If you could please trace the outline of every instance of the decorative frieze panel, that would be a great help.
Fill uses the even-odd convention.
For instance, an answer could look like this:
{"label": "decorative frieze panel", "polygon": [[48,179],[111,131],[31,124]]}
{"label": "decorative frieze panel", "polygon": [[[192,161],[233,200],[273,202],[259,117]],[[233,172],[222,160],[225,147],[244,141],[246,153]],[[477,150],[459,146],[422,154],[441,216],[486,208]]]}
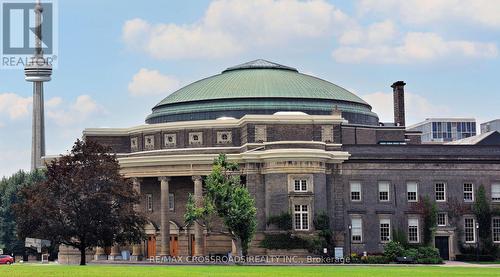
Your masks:
{"label": "decorative frieze panel", "polygon": [[130,143],[131,151],[134,152],[138,151],[138,137],[133,137],[130,139]]}
{"label": "decorative frieze panel", "polygon": [[322,126],[321,127],[321,138],[322,142],[329,143],[333,143],[334,141],[333,126],[331,125],[324,125]]}
{"label": "decorative frieze panel", "polygon": [[230,131],[218,131],[217,134],[217,144],[228,144],[232,143],[232,132]]}
{"label": "decorative frieze panel", "polygon": [[326,167],[324,162],[314,161],[273,161],[271,162],[264,163],[263,172],[264,174],[271,173],[326,173]]}
{"label": "decorative frieze panel", "polygon": [[176,134],[164,134],[164,147],[168,148],[175,147],[176,145]]}
{"label": "decorative frieze panel", "polygon": [[148,135],[144,137],[144,149],[147,150],[154,150],[155,145],[154,144],[154,135]]}
{"label": "decorative frieze panel", "polygon": [[192,145],[202,145],[203,143],[203,133],[201,132],[190,132],[189,135],[189,144]]}
{"label": "decorative frieze panel", "polygon": [[267,130],[266,125],[255,125],[255,142],[266,142],[267,140]]}

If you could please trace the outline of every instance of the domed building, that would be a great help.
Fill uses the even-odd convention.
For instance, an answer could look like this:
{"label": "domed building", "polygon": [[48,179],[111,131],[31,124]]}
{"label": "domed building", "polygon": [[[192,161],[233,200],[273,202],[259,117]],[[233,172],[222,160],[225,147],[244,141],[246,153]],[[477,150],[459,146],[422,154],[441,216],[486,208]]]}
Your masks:
{"label": "domed building", "polygon": [[220,74],[197,81],[178,90],[164,99],[153,108],[153,112],[146,119],[146,123],[152,124],[178,121],[207,120],[225,117],[240,118],[248,114],[272,114],[282,111],[299,111],[312,115],[329,115],[335,105],[342,113],[343,118],[355,124],[378,125],[378,116],[371,111],[371,106],[359,97],[339,86],[324,80],[311,76],[299,73],[297,69],[262,60],[257,60],[226,69]]}
{"label": "domed building", "polygon": [[[477,139],[474,145],[421,145],[419,133],[405,130],[404,81],[393,83],[395,121],[391,123],[381,123],[369,104],[342,87],[324,80],[300,73],[297,69],[263,60],[257,60],[228,68],[221,73],[190,84],[168,95],[155,106],[143,125],[126,128],[91,128],[83,130],[84,137],[112,147],[118,158],[122,174],[133,181],[141,196],[141,210],[148,214],[149,222],[144,228],[148,238],[142,244],[128,247],[115,246],[110,250],[96,249],[96,259],[120,259],[120,250],[132,250],[132,260],[170,256],[226,255],[233,249],[221,223],[209,231],[202,225],[187,226],[183,218],[189,193],[197,197],[203,196],[204,177],[210,174],[213,159],[222,153],[241,166],[243,180],[255,200],[258,221],[257,232],[251,244],[250,255],[311,255],[307,249],[268,249],[263,240],[287,231],[267,222],[270,217],[290,214],[293,235],[311,241],[319,236],[315,219],[326,213],[332,233],[331,247],[337,247],[337,253],[379,253],[393,237],[393,230],[406,235],[409,244],[417,245],[430,239],[444,259],[453,259],[462,245],[474,245],[476,239],[475,218],[471,212],[459,214],[452,212],[450,203],[457,203],[466,209],[473,203],[476,190],[483,184],[493,205],[498,207],[500,199],[500,146],[482,144]],[[436,203],[438,224],[432,238],[424,238],[425,219],[419,204],[425,198]],[[491,230],[495,243],[500,242],[500,229]],[[494,224],[500,225],[500,218],[494,218]]]}

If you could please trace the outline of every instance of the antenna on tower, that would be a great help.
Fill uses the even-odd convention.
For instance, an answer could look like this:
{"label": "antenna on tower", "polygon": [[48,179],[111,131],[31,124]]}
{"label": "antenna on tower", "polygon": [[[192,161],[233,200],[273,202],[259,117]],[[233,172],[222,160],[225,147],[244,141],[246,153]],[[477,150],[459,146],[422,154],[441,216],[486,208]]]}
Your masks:
{"label": "antenna on tower", "polygon": [[37,0],[35,6],[34,10],[35,12],[35,37],[36,35],[35,42],[35,56],[43,56],[42,41],[42,16],[43,8],[41,4],[40,0]]}

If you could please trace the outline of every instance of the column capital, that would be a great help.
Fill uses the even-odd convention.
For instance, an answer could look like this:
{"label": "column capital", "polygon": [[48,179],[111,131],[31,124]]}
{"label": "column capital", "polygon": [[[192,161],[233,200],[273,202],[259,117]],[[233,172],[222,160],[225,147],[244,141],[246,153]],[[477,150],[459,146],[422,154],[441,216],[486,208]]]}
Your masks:
{"label": "column capital", "polygon": [[142,178],[138,177],[131,177],[130,179],[133,183],[134,184],[140,184],[142,182]]}
{"label": "column capital", "polygon": [[194,175],[193,177],[192,175],[192,181],[195,182],[201,182],[202,180],[202,176],[198,175]]}
{"label": "column capital", "polygon": [[171,179],[171,177],[167,176],[160,176],[162,177],[158,177],[158,180],[161,182],[169,182]]}

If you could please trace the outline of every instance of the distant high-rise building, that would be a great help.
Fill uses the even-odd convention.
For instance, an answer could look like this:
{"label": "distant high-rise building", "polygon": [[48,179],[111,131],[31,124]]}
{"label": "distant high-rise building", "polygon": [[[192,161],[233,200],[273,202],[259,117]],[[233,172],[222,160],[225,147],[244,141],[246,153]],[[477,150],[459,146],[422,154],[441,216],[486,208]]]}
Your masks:
{"label": "distant high-rise building", "polygon": [[481,133],[484,133],[494,131],[499,131],[500,133],[500,119],[497,119],[493,120],[483,123],[480,125]]}
{"label": "distant high-rise building", "polygon": [[422,143],[440,143],[458,140],[476,135],[476,120],[472,118],[429,118],[424,121],[407,127],[407,131],[418,131],[422,132],[421,139]]}

